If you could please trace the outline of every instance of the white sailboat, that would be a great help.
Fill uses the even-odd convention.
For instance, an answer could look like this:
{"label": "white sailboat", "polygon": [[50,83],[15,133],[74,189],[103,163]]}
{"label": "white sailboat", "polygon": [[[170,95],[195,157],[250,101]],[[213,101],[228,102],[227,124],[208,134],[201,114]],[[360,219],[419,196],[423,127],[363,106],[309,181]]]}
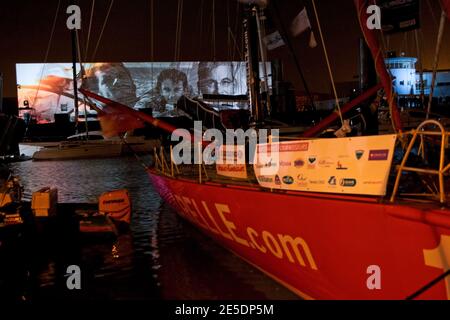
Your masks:
{"label": "white sailboat", "polygon": [[39,148],[33,152],[32,156],[34,160],[56,160],[75,159],[98,158],[104,158],[115,157],[127,154],[134,153],[144,154],[152,152],[154,147],[159,147],[160,143],[158,139],[147,139],[143,136],[126,135],[122,138],[118,137],[107,139],[98,131],[93,131],[87,135],[84,133],[75,135],[68,137],[66,141],[52,144],[48,144],[40,147],[36,146],[28,145],[29,148]]}

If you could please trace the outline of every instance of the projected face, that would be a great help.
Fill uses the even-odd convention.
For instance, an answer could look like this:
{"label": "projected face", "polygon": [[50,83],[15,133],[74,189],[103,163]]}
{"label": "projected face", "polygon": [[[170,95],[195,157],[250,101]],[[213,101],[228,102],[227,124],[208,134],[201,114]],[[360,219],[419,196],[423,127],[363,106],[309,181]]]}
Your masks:
{"label": "projected face", "polygon": [[[84,63],[85,72],[79,85],[87,90],[133,108],[151,108],[156,116],[179,116],[178,111],[170,113],[166,110],[172,110],[182,96],[192,97],[205,94],[246,95],[247,91],[245,62],[236,61],[194,61],[190,62],[143,62],[131,63],[123,62]],[[72,72],[72,63],[44,64],[17,64],[18,99],[21,107],[26,99],[33,110],[33,117],[38,123],[53,122],[55,113],[69,113],[73,119],[74,111]],[[233,105],[233,108],[245,108],[238,105]],[[78,74],[82,66],[77,65]],[[226,104],[223,108],[230,108],[230,104]],[[79,108],[81,115],[84,108]]]}
{"label": "projected face", "polygon": [[163,96],[168,104],[175,104],[178,100],[184,93],[184,89],[183,82],[181,80],[177,82],[170,79],[166,79],[162,81],[161,86],[161,93],[160,91],[161,96]]}
{"label": "projected face", "polygon": [[109,68],[102,70],[98,70],[94,73],[97,79],[98,91],[99,95],[103,96],[110,99],[123,104],[131,106],[134,104],[135,98],[135,90],[136,90],[132,81],[127,75],[122,73],[121,71],[114,68]]}
{"label": "projected face", "polygon": [[209,69],[199,81],[199,88],[202,94],[217,94],[230,95],[234,94],[234,87],[235,83],[233,73],[232,64],[221,64],[213,67]]}

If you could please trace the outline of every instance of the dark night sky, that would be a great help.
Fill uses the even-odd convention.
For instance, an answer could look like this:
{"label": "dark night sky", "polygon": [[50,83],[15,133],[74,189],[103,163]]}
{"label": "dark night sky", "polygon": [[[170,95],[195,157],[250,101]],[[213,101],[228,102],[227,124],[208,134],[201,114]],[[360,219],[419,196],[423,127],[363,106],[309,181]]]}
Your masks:
{"label": "dark night sky", "polygon": [[[4,97],[16,96],[15,63],[43,62],[58,1],[54,0],[23,0],[7,1],[1,0],[0,5],[0,70],[4,75]],[[241,28],[236,0],[184,0],[180,59],[186,61],[213,60],[212,39],[212,5],[215,4],[215,14],[216,60],[240,60],[238,52],[228,49],[227,25],[237,34],[239,44]],[[104,34],[94,61],[151,61],[150,39],[151,21],[150,0],[115,0]],[[351,81],[357,74],[358,39],[361,34],[352,0],[316,0],[323,30],[336,81]],[[154,0],[154,61],[174,61],[178,0]],[[310,88],[318,92],[329,92],[330,84],[321,46],[311,50],[308,46],[308,36],[306,33],[292,40]],[[422,0],[422,24],[424,67],[430,69],[435,45],[440,8],[437,0]],[[70,2],[66,0],[62,0],[54,35],[47,62],[69,62],[71,58],[70,34],[66,27],[66,9]],[[98,39],[110,0],[96,0],[94,18],[88,56],[91,61],[94,47]],[[303,90],[286,46],[269,52],[269,58],[279,58],[283,60],[286,78],[294,83],[296,89]],[[413,32],[392,36],[389,42],[392,50],[405,51],[407,55],[416,55]],[[282,19],[287,26],[303,6],[301,0],[276,0],[282,15]],[[442,51],[440,69],[450,68],[450,27],[447,21]],[[82,32],[82,43],[86,39],[92,0],[79,0],[79,4],[83,13]],[[303,1],[306,5],[319,43],[319,37],[310,1]]]}

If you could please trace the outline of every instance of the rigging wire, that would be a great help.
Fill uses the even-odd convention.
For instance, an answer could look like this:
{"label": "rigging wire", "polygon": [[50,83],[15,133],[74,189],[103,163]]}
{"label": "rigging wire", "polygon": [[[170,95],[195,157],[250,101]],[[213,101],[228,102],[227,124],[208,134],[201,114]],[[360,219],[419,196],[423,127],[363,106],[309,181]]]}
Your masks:
{"label": "rigging wire", "polygon": [[216,62],[216,31],[215,12],[215,0],[212,0],[212,43],[213,57],[213,61]]}
{"label": "rigging wire", "polygon": [[174,51],[174,61],[177,61],[177,51],[178,39],[179,21],[179,12],[180,0],[178,0],[177,5],[177,12],[176,23],[175,34]]}
{"label": "rigging wire", "polygon": [[91,33],[92,27],[93,18],[95,5],[95,0],[93,0],[91,8],[90,18],[89,22],[88,33],[86,43],[86,45],[84,59],[86,61],[88,56],[88,52],[90,40]]}
{"label": "rigging wire", "polygon": [[[75,35],[79,60],[80,66],[80,79],[82,80],[84,79],[85,71],[83,64],[81,52],[81,48],[80,44],[79,33],[77,29],[75,29]],[[86,100],[85,98],[83,103],[84,105],[85,124],[86,140],[88,140],[88,117]],[[76,78],[72,80],[76,82],[76,87],[78,91],[78,87],[77,80]],[[78,108],[78,105],[74,107]],[[74,91],[74,95],[78,93],[75,93]]]}
{"label": "rigging wire", "polygon": [[[57,8],[55,14],[52,27],[50,36],[45,55],[40,77],[39,79],[41,80],[44,74],[44,71],[47,63],[50,50],[52,41],[54,34],[56,26],[58,15],[59,10],[60,8],[61,0],[58,0]],[[33,106],[36,104],[39,91],[40,91],[41,82],[40,80],[38,86],[33,102]]]}
{"label": "rigging wire", "polygon": [[433,71],[430,89],[430,91],[427,110],[426,117],[427,121],[429,119],[432,103],[436,82],[436,74],[439,62],[439,57],[441,49],[443,35],[444,33],[446,18],[446,14],[444,10],[442,10],[441,15],[437,40],[434,58],[433,67]]}
{"label": "rigging wire", "polygon": [[150,56],[151,62],[154,62],[154,0],[150,0]]}
{"label": "rigging wire", "polygon": [[325,43],[318,14],[316,7],[315,0],[312,0],[313,7],[318,27],[321,40],[327,65],[328,70],[335,98],[336,106],[339,114],[340,120],[342,125],[344,125],[344,121],[341,110],[338,96],[334,80],[333,72],[332,72],[330,63]]}
{"label": "rigging wire", "polygon": [[[245,60],[242,48],[243,48],[243,44],[241,42],[241,47],[238,46],[236,40],[237,39],[234,39],[235,49],[232,54],[231,60],[234,61],[236,52],[239,54],[239,60]],[[236,2],[236,10],[235,17],[236,17],[235,21],[234,30],[234,34],[238,34],[239,28],[240,14],[240,2]],[[233,33],[230,34],[233,36]]]}
{"label": "rigging wire", "polygon": [[[150,0],[150,52],[151,68],[150,73],[151,75],[151,79],[154,79],[154,63],[155,59],[154,54],[154,0]],[[143,98],[142,97],[138,97],[138,101]]]}
{"label": "rigging wire", "polygon": [[106,27],[109,16],[114,3],[114,0],[111,0],[106,16],[101,30],[100,35],[99,37],[92,56],[92,61],[95,61],[95,57],[100,43],[105,29]]}
{"label": "rigging wire", "polygon": [[[241,60],[245,60],[244,57],[244,53],[243,53],[238,45],[238,44],[234,35],[232,32],[232,31],[229,27],[228,31],[230,35],[234,45],[233,47],[235,48],[234,51],[238,53],[239,57],[241,57]],[[234,53],[233,53],[231,61],[234,61]]]}
{"label": "rigging wire", "polygon": [[177,11],[177,21],[175,35],[175,44],[174,57],[174,61],[180,61],[181,43],[182,24],[183,14],[183,0],[178,0]]}
{"label": "rigging wire", "polygon": [[[230,62],[232,59],[232,50],[231,41],[231,37],[229,32],[227,32],[227,57]],[[227,1],[226,6],[226,10],[227,28],[229,31],[231,23],[230,20],[230,3],[231,2]]]}
{"label": "rigging wire", "polygon": [[430,0],[426,0],[428,7],[428,8],[430,11],[434,24],[436,29],[438,29],[439,25],[438,20],[436,16],[432,6],[430,2]]}
{"label": "rigging wire", "polygon": [[203,21],[204,11],[203,13],[204,0],[201,0],[199,12],[199,43],[198,47],[199,51],[198,54],[200,57],[202,53],[203,35]]}

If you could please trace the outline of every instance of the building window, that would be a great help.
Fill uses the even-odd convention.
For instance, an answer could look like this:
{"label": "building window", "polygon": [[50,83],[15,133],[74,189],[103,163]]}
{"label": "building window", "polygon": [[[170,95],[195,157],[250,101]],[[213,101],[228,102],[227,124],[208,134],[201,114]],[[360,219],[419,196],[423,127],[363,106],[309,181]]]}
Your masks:
{"label": "building window", "polygon": [[404,80],[403,80],[398,83],[403,86],[404,84]]}

